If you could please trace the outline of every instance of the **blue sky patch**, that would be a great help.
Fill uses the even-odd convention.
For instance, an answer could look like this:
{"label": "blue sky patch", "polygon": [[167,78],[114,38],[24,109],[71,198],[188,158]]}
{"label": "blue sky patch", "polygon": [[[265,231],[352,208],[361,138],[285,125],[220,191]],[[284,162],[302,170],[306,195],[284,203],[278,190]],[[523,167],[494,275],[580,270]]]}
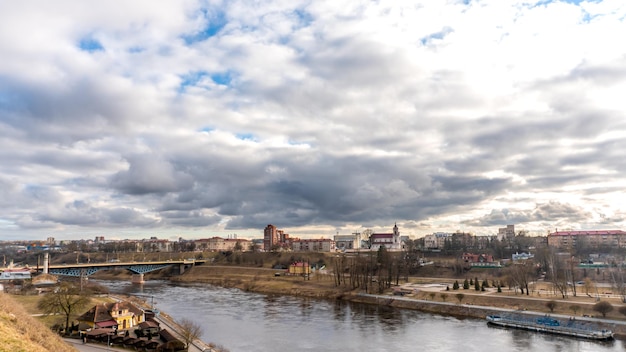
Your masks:
{"label": "blue sky patch", "polygon": [[297,9],[293,11],[299,21],[299,27],[306,27],[310,25],[313,21],[313,18],[311,14],[302,9]]}
{"label": "blue sky patch", "polygon": [[78,45],[81,50],[89,52],[104,51],[104,48],[101,43],[97,40],[91,37],[87,37],[85,38],[84,38],[79,41]]}
{"label": "blue sky patch", "polygon": [[205,71],[194,71],[187,74],[180,76],[181,80],[178,91],[183,93],[187,87],[192,86],[203,86],[207,84],[207,82],[201,82],[209,78],[216,84],[220,85],[229,86],[232,80],[232,74],[229,72],[215,73],[211,74]]}
{"label": "blue sky patch", "polygon": [[192,34],[187,35],[183,35],[182,37],[186,44],[189,45],[199,42],[203,41],[218,34],[227,23],[227,20],[224,12],[219,10],[212,12],[206,9],[202,9],[202,15],[205,21],[205,26],[199,31]]}
{"label": "blue sky patch", "polygon": [[444,27],[441,31],[433,33],[427,36],[420,39],[420,41],[423,45],[427,45],[431,43],[432,43],[433,40],[441,40],[445,38],[445,36],[455,31],[452,28],[448,27]]}
{"label": "blue sky patch", "polygon": [[231,81],[232,81],[232,77],[230,72],[224,72],[222,73],[216,73],[211,75],[211,79],[217,84],[222,85],[230,85]]}
{"label": "blue sky patch", "polygon": [[239,134],[235,134],[236,138],[237,138],[241,140],[256,141],[256,137],[253,134],[249,133],[237,133]]}
{"label": "blue sky patch", "polygon": [[179,92],[181,92],[185,90],[187,86],[195,86],[203,79],[208,76],[208,73],[204,71],[194,71],[185,75],[181,75],[180,77],[182,81],[181,82],[179,88]]}

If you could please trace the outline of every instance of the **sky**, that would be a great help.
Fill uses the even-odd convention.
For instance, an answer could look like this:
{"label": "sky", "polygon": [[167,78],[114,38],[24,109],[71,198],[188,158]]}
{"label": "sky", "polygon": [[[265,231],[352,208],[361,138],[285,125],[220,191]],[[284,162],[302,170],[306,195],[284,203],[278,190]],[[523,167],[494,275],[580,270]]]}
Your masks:
{"label": "sky", "polygon": [[508,224],[540,236],[557,229],[625,229],[626,73],[626,5],[622,0],[582,1],[451,0],[447,1],[350,1],[346,0],[204,1],[41,1],[0,1],[0,239],[76,239],[103,236],[108,239],[148,238],[262,237],[263,228],[270,223],[298,238],[318,238],[370,229],[389,233],[396,222],[402,234],[418,238],[430,233],[462,231],[489,236]]}

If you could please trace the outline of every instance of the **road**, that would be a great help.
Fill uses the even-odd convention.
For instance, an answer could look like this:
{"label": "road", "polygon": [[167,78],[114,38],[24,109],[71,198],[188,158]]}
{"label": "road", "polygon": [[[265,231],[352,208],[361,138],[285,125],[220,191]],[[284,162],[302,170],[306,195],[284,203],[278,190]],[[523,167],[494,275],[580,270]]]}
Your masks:
{"label": "road", "polygon": [[80,339],[64,338],[63,339],[66,343],[72,346],[81,352],[92,352],[115,351],[122,351],[127,352],[131,350],[126,349],[115,347],[110,346],[107,348],[106,344],[102,344],[90,343],[83,344]]}

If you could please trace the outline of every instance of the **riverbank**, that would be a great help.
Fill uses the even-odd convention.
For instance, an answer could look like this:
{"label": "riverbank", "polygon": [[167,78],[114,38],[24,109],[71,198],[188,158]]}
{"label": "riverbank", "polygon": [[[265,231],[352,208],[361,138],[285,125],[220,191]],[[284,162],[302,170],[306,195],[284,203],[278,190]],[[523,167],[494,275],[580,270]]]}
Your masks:
{"label": "riverbank", "polygon": [[[544,290],[539,290],[528,296],[516,294],[508,289],[498,293],[495,287],[484,291],[464,290],[446,290],[446,286],[451,287],[452,283],[431,284],[444,279],[424,278],[410,278],[411,284],[403,290],[408,293],[403,296],[395,296],[392,289],[380,295],[364,295],[362,290],[351,290],[341,287],[335,287],[333,279],[330,275],[313,275],[309,280],[296,276],[285,276],[283,271],[264,268],[258,268],[204,265],[193,268],[183,275],[170,277],[171,282],[180,282],[206,283],[223,287],[236,288],[246,291],[270,294],[287,295],[327,299],[338,299],[370,304],[385,305],[398,308],[418,310],[438,314],[484,319],[486,315],[502,311],[516,311],[539,315],[550,314],[567,318],[574,316],[578,319],[586,319],[614,331],[616,339],[626,339],[626,322],[620,318],[617,312],[610,313],[606,318],[594,318],[592,307],[596,302],[592,297],[573,297],[562,299]],[[545,304],[551,300],[557,303],[551,312]],[[617,306],[619,302],[611,301]]]}

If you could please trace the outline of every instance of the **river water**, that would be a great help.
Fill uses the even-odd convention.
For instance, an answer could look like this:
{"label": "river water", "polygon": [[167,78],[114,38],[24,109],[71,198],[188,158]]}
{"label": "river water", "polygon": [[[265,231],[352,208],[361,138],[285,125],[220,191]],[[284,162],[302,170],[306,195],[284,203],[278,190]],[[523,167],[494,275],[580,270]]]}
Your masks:
{"label": "river water", "polygon": [[489,327],[482,319],[461,319],[402,309],[346,302],[260,294],[202,284],[173,284],[167,281],[150,281],[143,285],[135,285],[126,282],[98,280],[114,293],[139,294],[149,303],[154,296],[155,307],[176,319],[187,318],[198,323],[203,329],[202,340],[223,346],[232,352],[347,351],[448,351],[452,352],[489,351],[560,351],[624,351],[626,347],[625,341],[615,341],[602,343],[530,332]]}

